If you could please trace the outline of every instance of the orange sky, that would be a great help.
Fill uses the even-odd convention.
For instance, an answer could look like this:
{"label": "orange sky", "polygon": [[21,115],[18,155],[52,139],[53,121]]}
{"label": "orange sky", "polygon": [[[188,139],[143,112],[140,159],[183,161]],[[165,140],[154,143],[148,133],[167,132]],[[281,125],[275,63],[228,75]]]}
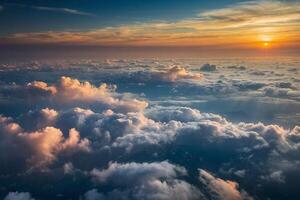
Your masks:
{"label": "orange sky", "polygon": [[222,48],[237,48],[262,49],[267,47],[263,44],[268,41],[268,49],[275,49],[279,48],[290,49],[298,49],[300,45],[299,39],[300,31],[300,2],[259,1],[252,1],[245,3],[238,3],[228,7],[204,11],[193,17],[172,22],[162,21],[158,22],[136,23],[90,30],[78,31],[58,31],[15,33],[0,39],[0,43],[27,44],[60,44],[125,46],[208,46]]}

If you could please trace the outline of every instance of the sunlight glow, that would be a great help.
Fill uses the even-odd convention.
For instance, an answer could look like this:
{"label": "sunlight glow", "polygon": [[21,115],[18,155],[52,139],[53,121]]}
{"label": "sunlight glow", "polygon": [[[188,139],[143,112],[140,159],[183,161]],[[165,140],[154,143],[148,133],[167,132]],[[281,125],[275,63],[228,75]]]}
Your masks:
{"label": "sunlight glow", "polygon": [[269,47],[269,43],[268,42],[264,42],[263,46],[266,48],[267,47]]}

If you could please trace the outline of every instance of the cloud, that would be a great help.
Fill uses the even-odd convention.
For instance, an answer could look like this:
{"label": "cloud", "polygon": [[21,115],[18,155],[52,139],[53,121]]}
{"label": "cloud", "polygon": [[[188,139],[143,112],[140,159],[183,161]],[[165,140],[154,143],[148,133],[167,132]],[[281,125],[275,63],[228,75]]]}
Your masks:
{"label": "cloud", "polygon": [[45,94],[49,93],[50,94],[55,94],[57,92],[56,88],[52,86],[48,86],[47,83],[40,81],[33,81],[35,82],[29,83],[27,84],[28,88],[33,89],[31,90],[36,90],[37,92],[40,91],[45,91]]}
{"label": "cloud", "polygon": [[146,115],[150,117],[152,119],[156,121],[165,122],[169,122],[173,120],[175,121],[186,122],[194,122],[198,121],[207,120],[222,122],[226,122],[226,119],[218,115],[211,113],[202,113],[198,110],[187,107],[163,107],[158,106],[150,108],[146,111]]}
{"label": "cloud", "polygon": [[85,16],[89,16],[94,17],[95,15],[90,13],[77,10],[68,8],[60,8],[56,7],[40,6],[30,5],[15,3],[6,3],[6,5],[13,6],[28,8],[30,8],[36,10],[43,11],[58,12],[67,14],[80,15]]}
{"label": "cloud", "polygon": [[94,178],[102,187],[107,184],[114,185],[114,188],[121,188],[124,190],[114,190],[106,194],[100,193],[95,189],[88,191],[85,195],[86,200],[99,199],[115,199],[121,195],[127,199],[205,199],[227,199],[233,200],[252,199],[246,192],[238,190],[238,184],[232,181],[225,181],[219,178],[216,178],[204,170],[200,169],[199,178],[200,182],[205,186],[198,189],[184,181],[177,179],[182,175],[186,176],[186,170],[183,168],[169,163],[165,161],[158,163],[129,163],[125,164],[115,163],[110,163],[108,168],[101,171],[95,169],[90,173]]}
{"label": "cloud", "polygon": [[283,183],[285,182],[284,177],[282,173],[282,171],[276,171],[272,172],[269,176],[266,177],[262,177],[265,179],[270,181],[274,181],[279,183]]}
{"label": "cloud", "polygon": [[77,15],[90,16],[95,16],[95,15],[90,13],[79,11],[74,9],[66,8],[58,8],[52,7],[36,6],[30,6],[30,8],[43,11],[47,11],[60,12],[64,13]]}
{"label": "cloud", "polygon": [[131,79],[143,82],[170,82],[183,81],[181,82],[188,81],[199,81],[203,79],[204,77],[201,73],[193,72],[190,71],[186,68],[179,65],[171,65],[158,70],[155,69],[146,71],[139,71],[131,73],[130,76]]}
{"label": "cloud", "polygon": [[58,112],[56,110],[47,108],[44,108],[40,110],[30,111],[28,113],[24,114],[19,117],[19,121],[26,130],[30,130],[39,129],[43,128],[47,126],[53,126],[58,116]]}
{"label": "cloud", "polygon": [[242,70],[246,70],[246,67],[244,66],[238,66],[232,65],[234,66],[229,66],[226,68],[233,69]]}
{"label": "cloud", "polygon": [[292,88],[292,84],[289,82],[281,82],[277,84],[277,87],[282,88]]}
{"label": "cloud", "polygon": [[43,167],[55,160],[58,153],[65,153],[69,154],[78,151],[90,151],[89,144],[89,140],[85,139],[80,139],[79,133],[74,129],[70,129],[69,133],[69,137],[64,138],[63,134],[59,129],[52,127],[46,127],[40,130],[35,131],[31,132],[23,132],[22,128],[10,118],[0,116],[0,136],[2,139],[0,148],[2,152],[11,152],[8,154],[4,153],[0,153],[0,159],[7,164],[1,167],[4,173],[12,169],[6,168],[9,166],[18,170],[31,170],[35,168]]}
{"label": "cloud", "polygon": [[[240,26],[245,26],[250,25],[251,22],[256,22],[256,25],[268,23],[283,23],[299,19],[299,14],[295,8],[299,7],[299,2],[287,2],[289,3],[278,1],[265,0],[263,1],[252,1],[237,3],[236,5],[225,8],[218,9],[209,11],[199,14],[199,16],[204,17],[212,21],[216,21],[227,22],[230,27],[231,22],[235,22],[233,27]],[[281,16],[279,18],[278,14]],[[261,18],[258,20],[259,16]]]}
{"label": "cloud", "polygon": [[188,72],[185,68],[179,66],[175,66],[169,69],[165,72],[158,72],[157,74],[161,79],[171,81],[176,81],[178,79],[185,79],[200,80],[202,79],[202,75],[200,74],[193,74]]}
{"label": "cloud", "polygon": [[74,172],[74,167],[72,163],[70,162],[66,163],[63,165],[64,174],[73,174]]}
{"label": "cloud", "polygon": [[28,83],[25,89],[31,94],[28,98],[34,96],[38,99],[39,97],[47,101],[51,100],[55,102],[64,103],[64,104],[80,102],[91,103],[99,103],[108,108],[115,109],[119,111],[127,112],[131,111],[136,112],[140,111],[146,108],[149,104],[145,101],[141,101],[136,99],[130,99],[125,95],[120,95],[115,92],[115,86],[110,86],[106,84],[102,84],[98,87],[93,86],[88,81],[81,83],[79,80],[68,77],[61,77],[60,81],[56,83],[57,84],[49,87],[47,83],[39,81],[35,81],[31,83]]}
{"label": "cloud", "polygon": [[4,200],[33,200],[35,199],[31,197],[30,193],[26,192],[12,192],[8,193],[6,197],[5,196]]}
{"label": "cloud", "polygon": [[290,88],[274,87],[270,87],[272,86],[263,88],[263,94],[266,96],[281,98],[293,99],[299,101],[300,99],[300,93],[297,88],[296,90]]}
{"label": "cloud", "polygon": [[99,182],[102,185],[108,184],[113,186],[116,189],[106,195],[99,193],[94,189],[89,191],[85,194],[86,199],[90,200],[98,198],[109,199],[118,199],[121,194],[123,198],[128,199],[182,199],[186,200],[191,199],[199,199],[202,195],[200,191],[195,187],[182,180],[174,179],[179,175],[186,175],[186,172],[184,168],[176,166],[164,161],[165,162],[153,163],[126,163],[128,164],[111,163],[107,169],[101,171],[94,169],[91,173],[95,181]]}
{"label": "cloud", "polygon": [[[18,167],[25,166],[33,172],[39,168],[48,166],[51,170],[51,163],[63,163],[63,174],[75,175],[81,167],[76,161],[77,151],[90,152],[85,158],[85,164],[90,168],[96,167],[95,162],[100,162],[100,169],[96,168],[88,173],[99,187],[88,191],[85,195],[86,199],[91,199],[96,196],[110,199],[114,199],[121,195],[130,199],[165,199],[179,197],[183,199],[198,199],[209,191],[210,198],[229,197],[235,198],[244,197],[246,193],[238,190],[237,183],[215,178],[206,172],[201,171],[201,183],[206,185],[206,189],[199,186],[193,182],[188,182],[184,177],[189,177],[193,170],[194,166],[186,163],[187,155],[196,162],[196,170],[200,166],[204,169],[217,162],[223,170],[232,173],[228,169],[246,167],[247,171],[254,171],[257,175],[257,184],[264,184],[264,181],[274,180],[277,176],[276,171],[281,170],[281,176],[286,176],[286,169],[281,166],[276,167],[272,164],[275,160],[284,158],[293,162],[293,156],[288,155],[299,152],[298,126],[291,130],[287,130],[275,125],[269,125],[245,123],[234,124],[217,115],[206,113],[202,113],[197,110],[189,108],[178,108],[174,107],[154,110],[148,113],[149,119],[141,113],[115,113],[110,110],[99,113],[84,109],[77,108],[69,111],[59,112],[54,125],[58,127],[63,126],[67,130],[71,127],[78,129],[80,133],[74,129],[69,130],[69,136],[64,136],[60,128],[49,127],[33,132],[24,132],[21,127],[10,118],[1,117],[1,152],[10,152],[0,156],[1,160],[5,163],[2,173],[8,172],[12,173],[12,168],[5,168],[8,164],[15,166],[19,162]],[[181,163],[185,167],[165,161],[161,162],[141,163],[129,161],[137,159],[140,152],[146,160],[167,158],[176,163]],[[255,165],[262,165],[268,168],[268,172]],[[246,171],[243,176],[245,181],[249,178]],[[89,139],[80,139],[81,134]],[[113,161],[119,159],[123,160],[123,163]],[[111,189],[102,191],[102,187]],[[184,154],[179,150],[184,148]],[[272,178],[258,178],[261,177],[274,177]],[[68,161],[69,157],[73,162]]]}
{"label": "cloud", "polygon": [[91,175],[95,178],[95,180],[101,183],[112,182],[117,185],[137,184],[141,184],[146,181],[153,179],[154,180],[159,178],[176,177],[177,173],[184,175],[187,173],[185,169],[180,167],[175,166],[167,162],[163,162],[159,163],[132,163],[126,164],[110,163],[108,169],[101,171],[95,169],[91,171]]}
{"label": "cloud", "polygon": [[243,91],[252,90],[257,90],[262,88],[267,85],[264,83],[252,81],[233,81],[233,86],[236,86],[239,90]]}
{"label": "cloud", "polygon": [[206,72],[216,71],[217,69],[216,65],[212,65],[208,63],[204,64],[200,69],[202,71],[208,71]]}
{"label": "cloud", "polygon": [[[247,85],[257,81],[251,81],[247,74],[236,81],[228,81],[231,77],[229,73],[235,74],[235,70],[225,71],[227,67],[220,66],[216,72],[210,73],[200,83],[191,77],[185,82],[186,75],[198,70],[199,64],[194,65],[197,69],[188,67],[190,73],[185,69],[184,78],[176,73],[176,79],[162,79],[161,74],[171,73],[170,61],[153,68],[148,61],[145,74],[157,78],[147,81],[135,80],[139,71],[139,60],[129,66],[130,61],[115,61],[118,73],[109,76],[103,71],[94,73],[103,67],[96,63],[90,68],[92,77],[85,71],[68,70],[60,72],[46,72],[48,78],[43,78],[40,71],[28,73],[29,79],[22,80],[22,84],[7,84],[14,81],[4,79],[0,92],[1,101],[8,99],[14,106],[19,100],[22,106],[17,113],[10,107],[5,107],[11,117],[0,116],[0,162],[5,164],[0,166],[0,181],[9,183],[10,187],[2,189],[6,194],[11,191],[29,191],[36,198],[47,196],[52,199],[63,198],[76,199],[80,197],[87,199],[118,199],[121,195],[125,199],[203,199],[241,198],[250,199],[250,195],[262,199],[280,199],[287,194],[298,196],[298,188],[293,187],[299,174],[300,126],[282,127],[274,123],[266,124],[253,121],[253,123],[232,121],[229,117],[206,112],[204,105],[202,110],[196,109],[197,105],[179,107],[177,102],[174,106],[157,102],[165,97],[157,94],[157,85],[184,90],[189,86],[193,88],[206,87],[210,84],[214,90],[218,81],[218,73],[224,73],[229,78],[223,81],[230,85],[236,83]],[[149,103],[149,107],[139,106],[135,95],[119,92],[112,86],[101,84],[98,88],[90,83],[111,79],[113,82],[120,83],[119,79],[127,83],[120,91],[133,91],[139,88],[136,84],[143,83],[141,91],[146,91],[150,83],[154,85],[155,97],[142,102]],[[274,81],[272,76],[263,83],[270,87],[293,90],[290,88],[278,88],[276,84],[282,79]],[[56,82],[56,78],[68,73],[78,74],[78,79],[63,76]],[[51,184],[51,188],[39,189],[41,183]],[[124,65],[132,70],[126,74],[121,70]],[[260,95],[267,86],[253,90]],[[172,94],[164,100],[170,101],[177,96]],[[239,89],[237,94],[244,94],[248,97],[248,93]],[[42,82],[31,81],[37,76]],[[238,73],[251,73],[248,69]],[[252,108],[247,106],[245,111],[250,112]],[[103,79],[99,74],[103,74],[108,79]],[[83,82],[78,80],[91,80],[91,82]],[[202,98],[206,95],[199,95],[195,98]],[[280,194],[274,193],[280,187]],[[293,83],[293,87],[297,87],[297,83]],[[253,92],[250,85],[248,91]]]}
{"label": "cloud", "polygon": [[[300,18],[299,12],[300,4],[296,2],[264,1],[249,1],[251,2],[238,3],[234,4],[229,7],[205,11],[194,17],[180,20],[175,22],[168,22],[164,21],[158,22],[140,23],[123,25],[112,27],[106,27],[93,30],[72,32],[64,31],[60,32],[56,31],[24,33],[16,33],[2,39],[2,42],[23,43],[65,43],[109,45],[114,45],[159,46],[163,45],[178,46],[182,45],[189,46],[203,46],[207,49],[216,48],[260,48],[261,41],[269,40],[274,41],[273,48],[282,47],[295,47],[298,41],[298,32],[299,34],[298,22]],[[58,11],[73,13],[84,13],[67,9],[59,9]],[[56,10],[54,7],[49,10]]]}
{"label": "cloud", "polygon": [[248,194],[244,193],[241,193],[238,189],[238,185],[236,182],[230,181],[225,181],[221,179],[215,177],[206,171],[204,170],[199,170],[199,178],[202,183],[205,184],[209,192],[209,196],[213,199],[218,200],[240,200],[253,199],[250,197],[246,195]]}

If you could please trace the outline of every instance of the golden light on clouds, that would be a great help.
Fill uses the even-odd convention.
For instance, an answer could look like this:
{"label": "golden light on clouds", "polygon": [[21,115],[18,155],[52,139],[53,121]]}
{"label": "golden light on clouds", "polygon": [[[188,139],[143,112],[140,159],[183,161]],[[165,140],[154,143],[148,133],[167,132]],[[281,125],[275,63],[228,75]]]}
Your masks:
{"label": "golden light on clouds", "polygon": [[264,35],[261,37],[262,41],[263,41],[267,43],[271,41],[272,40],[270,36],[266,35]]}

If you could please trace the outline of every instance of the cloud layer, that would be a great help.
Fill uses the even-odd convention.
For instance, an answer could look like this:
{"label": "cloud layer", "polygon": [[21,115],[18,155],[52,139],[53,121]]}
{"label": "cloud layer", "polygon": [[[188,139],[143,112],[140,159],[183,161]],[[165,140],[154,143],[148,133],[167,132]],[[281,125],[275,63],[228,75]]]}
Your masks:
{"label": "cloud layer", "polygon": [[[2,114],[0,118],[0,162],[5,164],[0,166],[0,184],[6,185],[0,191],[0,198],[13,199],[108,199],[159,199],[280,199],[284,198],[297,199],[299,194],[296,184],[299,177],[299,155],[300,129],[296,113],[299,107],[297,69],[298,62],[281,60],[280,65],[276,65],[277,61],[263,63],[264,67],[253,67],[257,62],[225,63],[191,60],[154,60],[124,60],[84,61],[71,63],[45,64],[36,62],[20,65],[7,64],[1,67],[0,107]],[[280,114],[278,118],[267,116],[263,124],[256,119],[265,109],[274,110]],[[206,63],[218,66],[216,70],[202,71],[201,67]],[[226,108],[236,116],[217,114]],[[286,94],[270,92],[270,90],[289,90]],[[285,124],[286,119],[294,123]],[[23,79],[19,81],[20,71]]]}

